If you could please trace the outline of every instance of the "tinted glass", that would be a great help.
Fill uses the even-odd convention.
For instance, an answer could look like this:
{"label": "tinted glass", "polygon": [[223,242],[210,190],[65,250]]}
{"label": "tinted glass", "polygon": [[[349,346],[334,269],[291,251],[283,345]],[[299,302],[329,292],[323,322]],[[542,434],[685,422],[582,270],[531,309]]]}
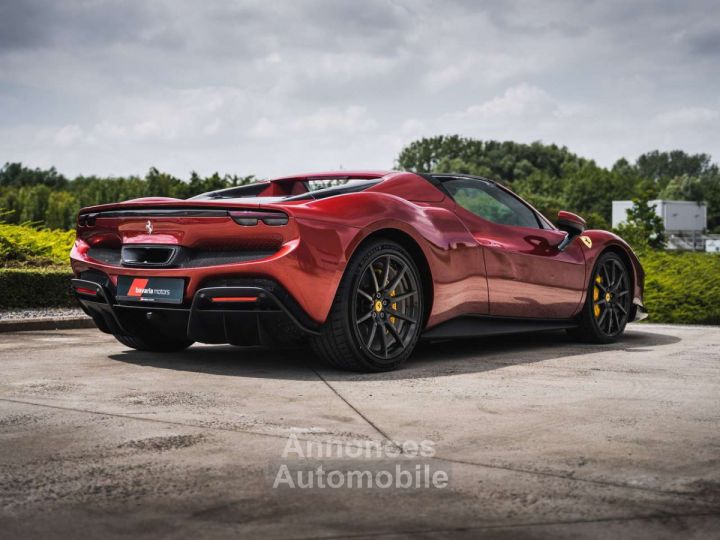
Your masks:
{"label": "tinted glass", "polygon": [[490,183],[480,180],[459,178],[444,181],[443,185],[459,205],[471,212],[483,218],[498,224],[536,228],[540,228],[539,222],[532,210],[514,196]]}

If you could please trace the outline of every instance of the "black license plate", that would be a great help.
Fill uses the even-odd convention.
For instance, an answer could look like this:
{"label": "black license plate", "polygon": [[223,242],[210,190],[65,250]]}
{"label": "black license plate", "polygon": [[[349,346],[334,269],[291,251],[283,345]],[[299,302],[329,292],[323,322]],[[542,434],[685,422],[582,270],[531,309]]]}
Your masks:
{"label": "black license plate", "polygon": [[165,278],[151,277],[147,278],[130,276],[119,276],[117,286],[117,300],[130,301],[161,303],[179,304],[183,302],[184,282],[183,278]]}

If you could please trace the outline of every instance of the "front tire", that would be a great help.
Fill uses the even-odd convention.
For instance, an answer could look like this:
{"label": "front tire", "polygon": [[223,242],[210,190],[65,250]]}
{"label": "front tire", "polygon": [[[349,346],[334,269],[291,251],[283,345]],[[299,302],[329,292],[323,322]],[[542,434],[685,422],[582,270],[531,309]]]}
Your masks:
{"label": "front tire", "polygon": [[412,258],[402,246],[389,240],[379,239],[362,246],[350,261],[342,278],[331,309],[320,335],[311,340],[312,348],[327,364],[340,369],[369,372],[389,371],[395,369],[407,360],[417,344],[424,320],[424,301],[419,272]]}
{"label": "front tire", "polygon": [[175,352],[183,350],[193,344],[193,340],[181,339],[153,338],[125,335],[123,334],[113,334],[117,341],[126,346],[140,351],[157,352]]}
{"label": "front tire", "polygon": [[610,343],[615,341],[624,331],[628,321],[631,305],[631,280],[629,270],[621,258],[616,253],[608,252],[600,256],[595,265],[588,288],[586,301],[580,315],[580,326],[567,332],[573,337],[583,341],[594,343]]}

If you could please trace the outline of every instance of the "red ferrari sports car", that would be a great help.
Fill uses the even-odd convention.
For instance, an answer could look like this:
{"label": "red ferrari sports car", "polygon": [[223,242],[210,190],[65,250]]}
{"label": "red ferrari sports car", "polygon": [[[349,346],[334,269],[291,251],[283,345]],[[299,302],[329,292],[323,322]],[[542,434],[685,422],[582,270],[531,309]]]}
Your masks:
{"label": "red ferrari sports car", "polygon": [[391,370],[404,363],[420,339],[443,339],[563,328],[580,339],[604,343],[618,338],[628,322],[643,317],[643,269],[630,247],[618,236],[602,230],[585,230],[585,221],[570,212],[559,212],[557,226],[504,186],[483,178],[457,174],[421,174],[396,172],[337,172],[288,177],[205,193],[190,199],[146,198],[86,208],[78,214],[76,241],[71,253],[74,294],[101,331],[113,334],[124,346],[147,351],[177,351],[197,342],[274,346],[308,340],[318,355],[335,367],[368,371]]}

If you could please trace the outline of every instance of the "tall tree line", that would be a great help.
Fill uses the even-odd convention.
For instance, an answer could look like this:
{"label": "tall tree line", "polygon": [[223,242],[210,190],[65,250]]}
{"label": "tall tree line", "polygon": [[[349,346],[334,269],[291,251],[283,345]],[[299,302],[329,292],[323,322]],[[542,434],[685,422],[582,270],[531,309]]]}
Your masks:
{"label": "tall tree line", "polygon": [[401,151],[396,164],[399,169],[421,172],[453,172],[480,175],[503,183],[525,198],[552,220],[561,208],[582,214],[593,228],[610,228],[613,200],[649,200],[658,198],[674,200],[688,200],[705,202],[708,206],[708,230],[720,233],[720,169],[708,154],[689,154],[680,150],[665,152],[655,150],[641,155],[633,163],[624,158],[618,160],[609,168],[600,167],[592,160],[578,156],[564,147],[539,143],[525,144],[508,141],[479,140],[452,135],[424,138],[411,143]]}
{"label": "tall tree line", "polygon": [[0,170],[0,219],[10,223],[21,223],[32,222],[52,228],[68,229],[73,227],[76,215],[80,208],[94,205],[150,196],[171,197],[183,199],[204,192],[253,182],[253,176],[220,175],[216,173],[204,178],[193,172],[187,182],[152,167],[144,177],[105,178],[94,176],[79,176],[73,179],[66,178],[54,169],[30,169],[19,163],[6,163]]}
{"label": "tall tree line", "polygon": [[[647,200],[658,198],[707,202],[708,208],[708,230],[720,233],[720,169],[708,154],[689,154],[680,150],[668,152],[652,151],[641,155],[633,163],[623,158],[606,168],[554,144],[524,144],[508,141],[479,140],[452,135],[424,138],[411,143],[400,152],[395,168],[420,172],[456,172],[484,176],[504,183],[553,220],[560,208],[582,214],[593,228],[610,228],[612,200]],[[193,172],[187,181],[151,168],[144,177],[105,178],[94,176],[84,176],[68,179],[54,169],[31,169],[19,163],[6,163],[0,170],[0,219],[13,223],[35,222],[52,228],[73,228],[76,213],[82,207],[148,196],[185,198],[207,191],[244,184],[254,180],[253,176],[224,175],[214,174],[204,178]]]}

